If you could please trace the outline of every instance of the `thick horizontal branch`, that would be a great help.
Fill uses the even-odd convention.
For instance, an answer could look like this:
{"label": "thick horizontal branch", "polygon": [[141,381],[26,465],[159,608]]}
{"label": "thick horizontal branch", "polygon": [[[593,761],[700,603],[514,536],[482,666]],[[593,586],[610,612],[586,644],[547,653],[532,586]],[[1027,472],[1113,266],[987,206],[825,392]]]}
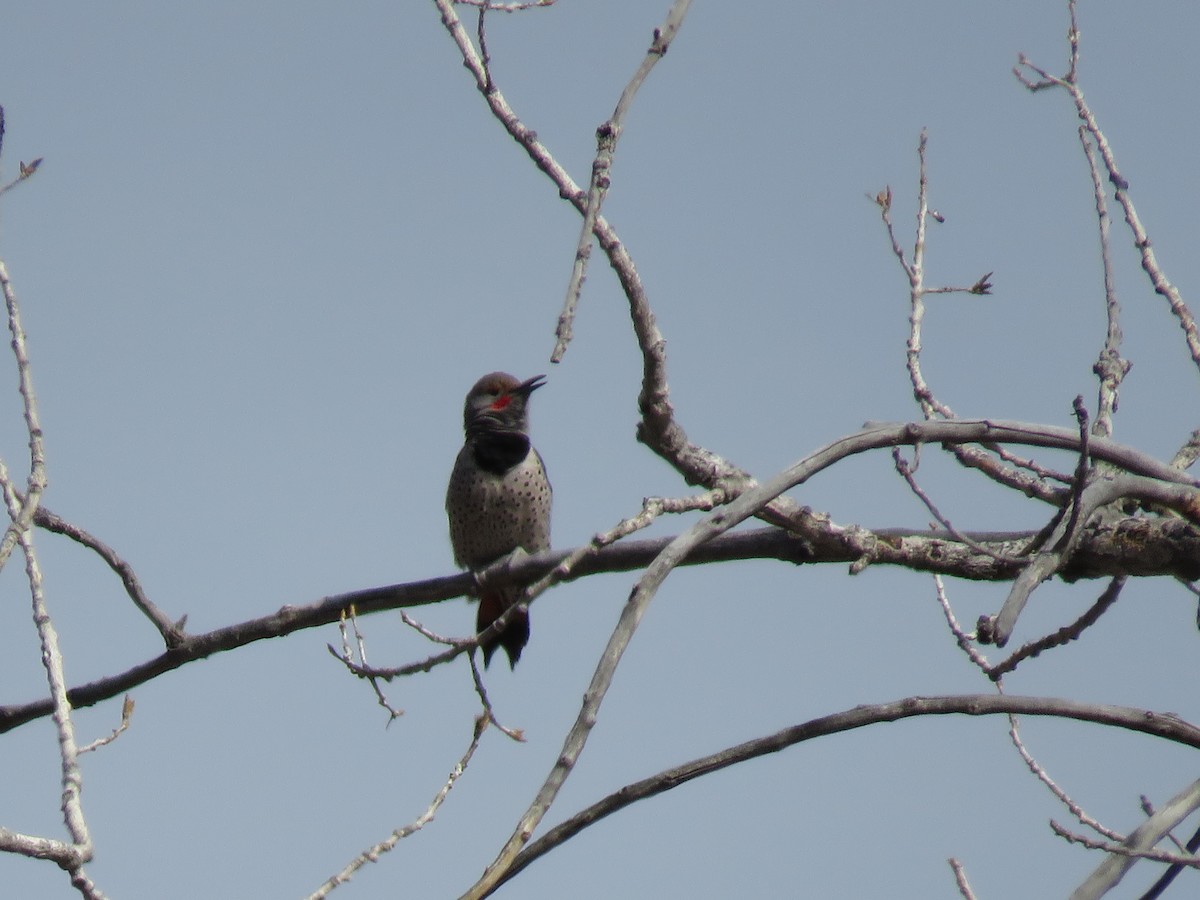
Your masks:
{"label": "thick horizontal branch", "polygon": [[[738,560],[771,559],[798,564],[871,562],[977,580],[1007,580],[1015,577],[1018,567],[981,553],[940,533],[894,529],[872,530],[830,524],[828,518],[813,514],[804,539],[776,527],[730,532],[697,547],[683,565],[698,565]],[[471,575],[464,574],[361,590],[330,596],[304,606],[285,606],[273,614],[201,634],[183,636],[177,646],[122,673],[72,688],[67,696],[75,709],[110,699],[185,664],[259,641],[337,622],[344,611],[353,606],[359,615],[426,605],[465,596],[472,588]],[[1200,531],[1180,519],[1131,518],[1088,528],[1069,564],[1059,575],[1066,580],[1107,577],[1125,573],[1132,576],[1170,575],[1190,580],[1200,579]],[[673,538],[622,542],[602,549],[580,561],[566,580],[602,573],[638,570],[650,564]],[[570,551],[554,551],[526,557],[497,577],[525,585],[545,575],[569,555]],[[0,734],[50,713],[50,702],[44,700],[0,707]],[[1032,532],[976,532],[965,536],[993,551],[1009,551],[1030,539]]]}
{"label": "thick horizontal branch", "polygon": [[864,705],[815,719],[718,751],[625,786],[578,813],[534,841],[520,853],[499,883],[510,880],[530,863],[603,818],[638,801],[668,791],[691,780],[750,759],[780,751],[801,742],[870,725],[919,716],[964,714],[974,716],[1015,714],[1064,718],[1131,730],[1200,749],[1200,729],[1172,715],[1129,707],[1095,704],[1065,699],[986,694],[936,697],[912,697],[887,703]]}
{"label": "thick horizontal branch", "polygon": [[[303,606],[284,606],[275,613],[201,634],[181,636],[177,644],[156,657],[115,675],[72,688],[67,695],[73,708],[87,707],[121,694],[160,675],[191,662],[266,639],[285,636],[296,631],[336,623],[351,606],[360,615],[426,605],[466,596],[474,585],[469,572],[456,575],[366,589],[333,595]],[[731,534],[726,540],[709,542],[686,562],[691,565],[742,559],[771,558],[795,562],[806,561],[804,544],[777,529],[762,529],[769,534]],[[605,548],[578,564],[569,579],[600,572],[630,571],[648,565],[671,539],[630,542]],[[550,571],[570,554],[567,550],[528,556],[496,578],[527,584]],[[0,733],[51,713],[49,700],[0,707]]]}
{"label": "thick horizontal branch", "polygon": [[[692,565],[736,559],[772,558],[795,562],[853,562],[856,572],[869,565],[894,565],[966,578],[992,580],[1014,578],[1019,565],[980,553],[969,546],[926,533],[870,530],[856,526],[841,526],[792,502],[786,531],[770,529],[710,537],[698,542],[681,564]],[[181,665],[261,640],[335,622],[352,606],[361,614],[422,605],[462,596],[473,586],[470,574],[456,576],[370,589],[332,596],[304,606],[285,606],[274,614],[198,635],[170,634],[175,644],[160,655],[121,673],[70,689],[67,699],[78,709],[119,695]],[[1076,450],[1079,440],[1077,432],[1046,425],[988,420],[870,424],[859,432],[835,440],[784,470],[763,486],[743,488],[774,497],[845,458],[874,449],[900,445],[977,442],[1008,443]],[[1132,517],[1089,531],[1059,575],[1065,579],[1122,575],[1173,575],[1190,581],[1200,577],[1200,536],[1186,520]],[[1090,440],[1091,455],[1132,473],[1195,489],[1200,482],[1134,449],[1100,437]],[[674,538],[626,543],[604,548],[578,562],[569,579],[604,571],[624,571],[648,566]],[[49,700],[0,707],[0,734],[51,712]],[[561,552],[530,557],[507,573],[512,580],[527,583],[549,572],[568,554]],[[1004,546],[1012,537],[1022,544],[1028,535],[966,535],[980,545],[996,537],[1003,538],[991,549],[1001,556],[1012,555],[1016,546]]]}

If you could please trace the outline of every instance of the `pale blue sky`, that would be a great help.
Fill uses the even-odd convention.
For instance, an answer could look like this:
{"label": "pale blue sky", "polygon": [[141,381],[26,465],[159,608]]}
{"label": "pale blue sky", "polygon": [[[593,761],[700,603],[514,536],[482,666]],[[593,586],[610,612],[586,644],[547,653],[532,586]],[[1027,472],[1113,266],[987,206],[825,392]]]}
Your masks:
{"label": "pale blue sky", "polygon": [[[11,4],[0,16],[0,101],[7,111],[3,180],[40,155],[43,170],[0,202],[0,249],[21,298],[46,433],[51,509],[103,537],[135,566],[154,601],[199,632],[347,590],[451,573],[442,504],[467,387],[487,370],[549,375],[532,404],[534,436],[556,489],[554,545],[572,547],[638,510],[643,496],[687,493],[678,476],[633,440],[640,363],[616,281],[597,253],[565,363],[547,363],[579,220],[488,113],[431,3]],[[1066,3],[757,4],[698,2],[630,113],[605,211],[636,260],[667,340],[673,401],[689,436],[763,477],[866,420],[917,417],[904,369],[908,290],[868,195],[891,183],[898,228],[910,244],[919,130],[928,126],[931,201],[948,219],[929,234],[929,281],[964,285],[993,270],[994,296],[931,300],[924,362],[932,387],[961,414],[1068,424],[1075,394],[1091,402],[1105,319],[1091,191],[1066,94],[1027,95],[1008,72],[1021,51],[1054,72],[1065,68]],[[222,654],[137,688],[134,725],[117,743],[85,759],[85,804],[98,852],[88,872],[112,899],[303,896],[359,851],[422,812],[468,742],[475,700],[464,665],[390,687],[406,716],[388,729],[371,693],[326,654],[333,627]],[[910,721],[813,742],[697,782],[613,816],[532,866],[499,897],[957,896],[945,857],[961,857],[980,897],[1063,896],[1100,860],[1051,836],[1046,819],[1068,820],[1008,746],[1004,720]],[[657,769],[856,703],[988,689],[947,635],[927,576],[759,562],[672,575],[630,647],[585,753],[549,823]],[[519,747],[493,731],[434,823],[333,895],[350,898],[458,896],[485,867],[550,767],[635,575],[596,577],[558,588],[533,606],[533,638],[516,672],[492,670],[488,683],[500,717],[529,736]],[[1083,86],[1112,143],[1164,268],[1194,306],[1200,282],[1196,95],[1200,6],[1182,2],[1081,4]],[[579,181],[588,173],[595,138],[669,3],[563,0],[551,8],[489,19],[494,75],[510,102]],[[1134,585],[1087,639],[1012,675],[1008,690],[1145,706],[1200,720],[1192,679],[1200,654],[1193,597],[1162,578]],[[1151,294],[1118,218],[1113,241],[1130,360],[1115,437],[1166,459],[1200,421],[1195,374],[1163,301]],[[1161,803],[1196,776],[1194,755],[1078,724],[1026,722],[1029,746],[1088,811],[1120,830],[1137,824],[1139,792]],[[115,673],[160,652],[157,637],[96,558],[45,533],[37,539],[72,684]],[[0,826],[61,835],[54,733],[41,721],[0,739]],[[848,461],[795,493],[846,524],[924,527],[928,516],[880,455]],[[926,451],[926,485],[963,528],[1040,528],[1046,512],[982,485]],[[45,691],[18,565],[0,577],[0,703],[29,700]],[[1074,618],[1103,588],[1087,583],[1035,593],[1018,641]],[[47,863],[0,857],[0,881],[11,896],[74,897],[63,874]],[[400,664],[428,650],[389,613],[364,620],[374,664]],[[16,472],[26,453],[12,375],[0,400],[0,452]],[[998,608],[1005,586],[949,584],[962,621]],[[474,614],[462,600],[420,611],[430,628],[463,635]],[[119,700],[76,715],[82,740],[107,733],[120,718]]]}

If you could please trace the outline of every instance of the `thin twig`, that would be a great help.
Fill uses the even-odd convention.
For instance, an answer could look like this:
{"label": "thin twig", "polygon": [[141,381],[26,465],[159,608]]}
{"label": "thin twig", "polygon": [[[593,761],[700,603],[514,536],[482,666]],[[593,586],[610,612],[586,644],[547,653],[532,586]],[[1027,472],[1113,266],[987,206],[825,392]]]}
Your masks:
{"label": "thin twig", "polygon": [[[1123,846],[1119,840],[1115,842],[1101,841],[1071,831],[1052,819],[1049,824],[1054,833],[1068,841],[1094,850],[1101,850],[1132,862],[1138,859],[1144,859],[1186,867],[1200,869],[1200,857],[1189,855],[1182,855],[1169,851],[1150,848],[1138,850]],[[1071,897],[1093,896],[1100,897],[1101,893],[1083,895],[1077,891]]]}
{"label": "thin twig", "polygon": [[1069,515],[1066,526],[1058,543],[1064,547],[1078,539],[1078,529],[1084,524],[1080,515],[1082,496],[1087,483],[1087,477],[1090,466],[1090,460],[1088,450],[1089,443],[1088,414],[1081,395],[1077,395],[1073,403],[1073,408],[1078,424],[1080,436],[1080,449],[1076,468],[1072,484],[1072,495]]}
{"label": "thin twig", "polygon": [[389,716],[387,725],[404,714],[404,710],[392,707],[379,682],[379,677],[373,674],[367,662],[365,638],[359,628],[356,609],[352,604],[348,610],[343,611],[339,623],[339,629],[342,640],[343,650],[341,658],[350,667],[354,667],[354,652],[351,648],[347,626],[348,621],[353,630],[359,663],[357,674],[369,681],[374,691],[379,705],[386,710]]}
{"label": "thin twig", "polygon": [[135,705],[134,700],[127,694],[123,703],[120,722],[110,735],[93,741],[87,745],[79,749],[78,754],[91,752],[114,741],[129,728]]}
{"label": "thin twig", "polygon": [[[985,295],[991,292],[990,272],[968,288],[928,288],[924,281],[927,218],[930,214],[928,202],[927,132],[923,128],[918,145],[919,172],[916,235],[911,263],[907,258],[898,238],[891,217],[893,195],[890,186],[879,192],[873,201],[878,205],[893,253],[903,270],[909,285],[910,329],[906,347],[906,365],[915,398],[925,419],[956,418],[953,409],[937,398],[924,376],[920,359],[922,351],[922,331],[926,309],[924,298],[929,294],[959,292]],[[1025,461],[1012,458],[1006,461],[1015,462],[1033,473],[1033,477],[1001,464],[979,448],[955,446],[950,449],[961,464],[977,470],[997,482],[1042,500],[1057,503],[1060,492],[1044,483],[1045,473]],[[995,453],[999,448],[987,447]]]}
{"label": "thin twig", "polygon": [[512,740],[519,742],[525,742],[524,730],[517,728],[510,728],[502,724],[495,715],[494,709],[487,692],[477,665],[475,655],[471,654],[468,658],[470,669],[476,692],[479,697],[484,710],[483,714],[490,723],[494,725]]}
{"label": "thin twig", "polygon": [[914,463],[910,465],[903,457],[899,448],[893,448],[893,458],[896,471],[904,478],[910,489],[922,502],[930,513],[943,528],[956,540],[967,545],[977,552],[991,557],[1001,562],[1023,564],[1022,551],[1012,555],[998,553],[986,547],[958,530],[948,518],[943,515],[927,494],[916,481],[915,474],[919,459],[920,445],[914,447]]}
{"label": "thin twig", "polygon": [[48,531],[68,537],[99,555],[120,579],[127,593],[141,612],[149,619],[162,636],[167,647],[178,646],[184,636],[183,627],[187,617],[183,616],[178,622],[173,622],[146,595],[132,566],[105,543],[85,530],[63,519],[43,506],[39,506],[34,516],[34,523]]}
{"label": "thin twig", "polygon": [[539,595],[552,586],[568,578],[584,559],[594,556],[605,547],[610,546],[636,532],[649,526],[658,517],[665,514],[680,514],[693,511],[709,511],[726,501],[725,492],[719,489],[684,498],[649,497],[643,499],[643,510],[637,515],[623,520],[608,531],[596,534],[589,543],[575,550],[544,576],[530,586],[528,592],[531,597]]}
{"label": "thin twig", "polygon": [[986,669],[988,676],[996,681],[1016,669],[1019,664],[1026,659],[1035,657],[1045,650],[1066,644],[1079,638],[1085,630],[1095,623],[1116,601],[1127,579],[1123,576],[1118,576],[1111,581],[1105,590],[1086,612],[1073,622],[1037,640],[1025,644],[1000,663]]}
{"label": "thin twig", "polygon": [[485,82],[484,89],[489,92],[496,90],[490,67],[491,59],[486,41],[485,14],[490,7],[485,3],[481,3],[478,8],[477,25],[477,39],[479,47],[481,64],[485,75]]}
{"label": "thin twig", "polygon": [[935,575],[934,580],[936,597],[958,646],[981,671],[987,673],[990,668],[987,658],[979,651],[974,642],[974,635],[966,633],[959,623],[955,616],[944,587],[943,581],[940,575]]}
{"label": "thin twig", "polygon": [[401,610],[401,618],[404,623],[432,642],[456,647],[469,641],[465,639],[459,639],[447,637],[434,632],[415,619],[409,616],[405,611]]}
{"label": "thin twig", "polygon": [[[984,444],[983,446],[1002,460],[1017,468],[1024,469],[1036,476],[1039,481],[1054,480],[1066,485],[1071,484],[1072,480],[1070,475],[1050,468],[1032,459],[1018,455],[1008,448],[995,444]],[[1067,492],[1048,487],[1048,497],[1039,497],[1039,499],[1048,499],[1052,502],[1064,502]]]}
{"label": "thin twig", "polygon": [[[1200,329],[1176,286],[1167,278],[1158,262],[1149,237],[1140,220],[1129,193],[1129,183],[1119,171],[1113,151],[1086,99],[1078,83],[1079,37],[1075,0],[1069,0],[1070,28],[1068,34],[1070,57],[1068,74],[1062,77],[1053,76],[1021,54],[1014,72],[1019,81],[1032,93],[1051,88],[1063,88],[1071,96],[1078,116],[1095,145],[1110,183],[1114,186],[1114,197],[1122,207],[1144,270],[1149,278],[1155,292],[1165,299],[1184,333],[1186,344],[1195,365],[1200,369]],[[1022,66],[1040,76],[1036,82],[1026,77],[1022,71]]]}
{"label": "thin twig", "polygon": [[[1139,796],[1139,804],[1144,814],[1148,817],[1153,816],[1156,811],[1152,802],[1144,793]],[[1173,833],[1168,833],[1165,837],[1174,844],[1181,854],[1191,854],[1192,852],[1187,849],[1184,843],[1178,840]]]}
{"label": "thin twig", "polygon": [[325,897],[335,888],[349,881],[357,871],[367,863],[378,861],[379,857],[395,848],[400,841],[418,831],[432,821],[457,781],[465,771],[480,743],[480,739],[488,724],[488,718],[481,716],[475,719],[473,735],[466,751],[451,771],[445,783],[435,796],[426,810],[411,823],[395,830],[388,838],[372,846],[357,856],[340,871],[309,896],[308,900],[320,900]]}
{"label": "thin twig", "polygon": [[597,152],[593,162],[582,225],[562,312],[556,328],[556,342],[551,357],[553,363],[560,362],[573,335],[573,323],[590,258],[593,233],[599,213],[610,185],[610,173],[617,145],[623,131],[625,118],[636,94],[655,65],[667,52],[687,13],[691,0],[674,0],[663,25],[655,29],[652,41],[643,60],[622,92],[612,116],[597,129]]}
{"label": "thin twig", "polygon": [[[18,184],[30,178],[39,168],[43,160],[40,157],[27,164],[24,162],[20,162],[19,167],[19,174],[17,178],[7,184],[0,186],[0,196],[6,193]],[[2,147],[5,127],[4,108],[0,105],[0,147]]]}
{"label": "thin twig", "polygon": [[[1079,126],[1078,135],[1091,175],[1099,235],[1104,285],[1107,324],[1105,342],[1093,369],[1099,380],[1097,416],[1092,431],[1099,436],[1110,437],[1113,432],[1113,415],[1117,409],[1120,385],[1132,364],[1120,356],[1120,347],[1123,338],[1119,322],[1120,306],[1117,295],[1110,251],[1110,218],[1107,208],[1107,197],[1094,150],[1085,127]],[[1073,56],[1073,61],[1077,59],[1077,51]]]}
{"label": "thin twig", "polygon": [[11,346],[17,367],[19,391],[23,401],[23,409],[30,455],[30,467],[25,489],[16,512],[10,512],[11,523],[0,540],[0,570],[2,570],[17,541],[19,534],[30,526],[46,485],[46,478],[43,436],[32,376],[32,369],[27,350],[25,333],[22,325],[18,302],[4,262],[0,259],[0,287],[5,299],[8,325],[11,336]]}
{"label": "thin twig", "polygon": [[[955,418],[952,408],[937,399],[924,377],[920,363],[922,327],[925,311],[924,297],[927,292],[924,283],[925,240],[928,210],[927,131],[922,129],[918,146],[919,176],[916,221],[916,232],[911,265],[905,266],[910,284],[910,332],[907,345],[906,362],[914,396],[927,420],[937,415],[946,418]],[[894,247],[898,246],[893,238]]]}
{"label": "thin twig", "polygon": [[1124,836],[1104,826],[1097,820],[1087,814],[1049,775],[1041,764],[1036,761],[1024,744],[1019,733],[1019,722],[1016,714],[1008,716],[1010,723],[1009,737],[1024,762],[1034,776],[1077,818],[1080,823],[1113,841],[1119,842],[1125,840]]}
{"label": "thin twig", "polygon": [[1171,461],[1170,465],[1181,470],[1187,470],[1200,456],[1200,429],[1196,429],[1191,434],[1186,442],[1176,453]]}
{"label": "thin twig", "polygon": [[471,638],[439,654],[435,654],[420,661],[396,667],[380,667],[366,666],[342,655],[331,645],[327,645],[327,650],[351,672],[359,677],[380,679],[387,681],[397,678],[430,671],[440,665],[448,663],[463,653],[468,652],[476,645],[475,639]]}

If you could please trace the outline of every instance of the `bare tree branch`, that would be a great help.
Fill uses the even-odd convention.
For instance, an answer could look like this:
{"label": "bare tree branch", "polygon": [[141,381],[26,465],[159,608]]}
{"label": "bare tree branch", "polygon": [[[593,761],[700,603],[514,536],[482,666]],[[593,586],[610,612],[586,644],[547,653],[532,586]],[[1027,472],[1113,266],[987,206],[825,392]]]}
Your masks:
{"label": "bare tree branch", "polygon": [[637,92],[655,65],[667,52],[687,13],[691,0],[675,0],[662,26],[655,29],[652,42],[644,58],[622,93],[611,117],[597,129],[597,154],[593,162],[582,225],[564,305],[556,330],[556,342],[550,362],[560,362],[572,337],[573,323],[591,252],[591,243],[598,216],[610,184],[610,172],[617,144],[623,131],[625,117]]}
{"label": "bare tree branch", "polygon": [[476,719],[472,738],[466,751],[451,771],[445,783],[435,796],[425,811],[411,823],[396,829],[384,840],[365,850],[311,894],[307,900],[320,900],[328,895],[335,888],[349,881],[357,871],[369,862],[376,862],[384,854],[394,849],[399,842],[420,830],[433,819],[458,780],[462,776],[479,745],[481,737],[489,721],[488,717],[481,716]]}
{"label": "bare tree branch", "polygon": [[896,470],[906,482],[911,490],[922,502],[933,517],[949,534],[953,539],[969,547],[976,552],[991,556],[1000,562],[1019,565],[1023,565],[1028,561],[1022,558],[1029,548],[1023,548],[1014,554],[1002,554],[991,550],[957,529],[949,519],[944,516],[928,495],[916,481],[915,473],[919,464],[920,444],[914,447],[914,462],[910,465],[901,454],[899,448],[893,448],[893,459]]}
{"label": "bare tree branch", "polygon": [[65,536],[92,550],[103,559],[118,576],[132,601],[154,625],[159,631],[167,647],[177,646],[183,637],[183,627],[186,622],[186,616],[177,623],[171,621],[146,595],[132,566],[101,540],[83,529],[63,519],[43,506],[39,506],[34,515],[34,523],[48,531]]}
{"label": "bare tree branch", "polygon": [[[1070,95],[1083,126],[1094,142],[1110,182],[1114,188],[1114,197],[1124,210],[1126,222],[1132,233],[1135,246],[1140,253],[1142,267],[1149,278],[1155,292],[1165,299],[1184,333],[1186,345],[1195,365],[1200,369],[1200,333],[1195,320],[1177,288],[1164,274],[1153,251],[1150,238],[1142,224],[1129,194],[1129,183],[1120,173],[1111,147],[1078,84],[1079,36],[1075,0],[1069,0],[1070,28],[1068,35],[1070,50],[1070,64],[1068,73],[1061,77],[1051,76],[1043,69],[1035,65],[1022,53],[1019,57],[1019,66],[1013,70],[1019,81],[1032,92],[1055,87],[1065,89]],[[1035,82],[1023,75],[1022,67],[1036,73],[1041,80]]]}
{"label": "bare tree branch", "polygon": [[1160,503],[1178,511],[1194,522],[1200,522],[1200,496],[1190,489],[1178,491],[1155,480],[1126,475],[1102,477],[1089,484],[1082,493],[1075,507],[1080,512],[1055,527],[1046,543],[1050,549],[1038,553],[1030,564],[1019,573],[999,613],[980,632],[981,639],[1004,647],[1011,634],[1018,617],[1033,590],[1059,570],[1076,548],[1082,531],[1071,527],[1074,521],[1085,522],[1102,506],[1129,497]]}
{"label": "bare tree branch", "polygon": [[[1152,850],[1166,834],[1200,806],[1200,779],[1180,792],[1135,830],[1116,847],[1104,847],[1111,853],[1071,895],[1072,900],[1097,900],[1117,884],[1140,857],[1163,859],[1176,863],[1181,861],[1173,855]],[[1185,863],[1200,868],[1200,860],[1194,859]]]}
{"label": "bare tree branch", "polygon": [[[8,192],[18,184],[31,177],[39,168],[43,160],[39,157],[28,163],[20,162],[18,177],[0,187],[0,196]],[[2,147],[5,127],[4,112],[3,106],[0,106],[0,147]]]}
{"label": "bare tree branch", "polygon": [[[910,327],[906,350],[906,364],[914,397],[926,420],[937,418],[954,419],[956,415],[951,407],[937,398],[924,377],[920,360],[922,349],[922,331],[926,308],[924,299],[927,295],[958,292],[985,295],[991,292],[990,272],[968,288],[930,288],[925,285],[925,266],[927,219],[931,214],[928,202],[927,131],[922,130],[918,146],[919,173],[915,239],[912,262],[908,261],[898,239],[891,219],[892,193],[889,186],[875,198],[893,251],[909,283]],[[993,444],[986,444],[984,449],[956,445],[950,448],[962,466],[976,469],[995,482],[1020,490],[1024,494],[1058,505],[1062,502],[1063,491],[1045,483],[1045,479],[1056,475],[1008,454]],[[1064,483],[1069,479],[1058,476]]]}
{"label": "bare tree branch", "polygon": [[[340,657],[352,670],[369,681],[375,694],[378,705],[389,713],[388,725],[404,714],[404,710],[393,706],[383,691],[379,683],[379,677],[369,673],[371,669],[368,665],[365,638],[358,626],[356,607],[351,606],[348,610],[344,610],[339,620],[339,630],[342,640],[342,653]],[[348,620],[354,632],[354,644],[352,648],[347,624]],[[354,658],[355,648],[357,652],[357,663]],[[405,617],[405,622],[410,623],[409,619]]]}
{"label": "bare tree branch", "polygon": [[[1013,579],[1018,568],[977,553],[939,533],[835,525],[827,518],[806,511],[801,537],[768,529],[727,536],[692,548],[679,564],[692,565],[735,559],[772,558],[795,562],[853,562],[858,571],[871,565],[895,565],[979,580]],[[342,611],[354,606],[359,614],[424,605],[466,595],[472,587],[471,574],[465,574],[337,594],[303,606],[285,606],[270,615],[184,638],[177,646],[122,673],[71,689],[68,697],[75,708],[87,706],[118,695],[184,664],[261,640],[339,621]],[[1200,578],[1200,535],[1188,521],[1131,519],[1126,522],[1101,523],[1058,570],[1063,578],[1127,575],[1168,574],[1190,581]],[[952,421],[878,425],[836,440],[795,464],[774,479],[783,491],[849,456],[887,446],[964,441],[998,441],[1071,450],[1078,448],[1078,434],[1068,429],[1022,423],[956,420]],[[1129,447],[1101,438],[1091,439],[1091,456],[1149,477],[1112,486],[1107,497],[1138,495],[1189,510],[1198,481]],[[674,539],[625,542],[584,554],[566,580],[602,572],[642,569]],[[507,576],[525,583],[548,573],[571,554],[560,552],[533,556],[513,565]],[[0,707],[0,733],[50,713],[47,700]],[[993,553],[1007,553],[1033,535],[1024,533],[967,533],[975,542],[996,543]],[[453,647],[440,656],[406,668],[413,671],[429,669],[463,651]]]}
{"label": "bare tree branch", "polygon": [[1009,716],[1010,727],[1009,734],[1012,743],[1033,775],[1083,824],[1111,840],[1119,841],[1124,840],[1123,836],[1108,828],[1091,816],[1059,786],[1040,763],[1034,758],[1025,745],[1020,735],[1018,717],[1014,714]]}
{"label": "bare tree branch", "polygon": [[1105,342],[1093,370],[1099,379],[1097,416],[1093,429],[1098,436],[1111,437],[1113,432],[1112,418],[1117,408],[1120,384],[1132,365],[1119,354],[1123,335],[1119,324],[1120,306],[1117,296],[1110,252],[1110,218],[1107,208],[1106,191],[1086,128],[1080,125],[1078,133],[1092,180],[1099,234],[1103,275],[1107,324]]}
{"label": "bare tree branch", "polygon": [[8,325],[11,336],[11,346],[17,367],[19,389],[24,405],[24,414],[30,454],[30,468],[25,491],[21,497],[18,513],[10,516],[11,522],[0,541],[0,569],[2,569],[17,542],[19,534],[31,524],[46,484],[45,462],[43,436],[33,384],[31,367],[26,346],[26,336],[22,325],[17,299],[4,262],[0,259],[0,287],[5,299]]}
{"label": "bare tree branch", "polygon": [[81,804],[82,776],[78,761],[79,750],[76,742],[63,665],[63,659],[56,630],[49,614],[43,590],[42,576],[29,523],[19,524],[29,504],[23,504],[0,462],[0,487],[9,516],[16,531],[16,541],[24,556],[26,577],[30,592],[34,624],[38,635],[41,662],[45,670],[49,691],[49,711],[55,725],[59,749],[62,792],[62,812],[70,842],[33,838],[0,830],[0,851],[52,859],[72,876],[72,883],[87,897],[100,897],[91,882],[82,873],[82,866],[92,859],[93,846]]}
{"label": "bare tree branch", "polygon": [[[1154,884],[1141,896],[1140,900],[1154,900],[1162,895],[1183,869],[1185,867],[1180,863],[1172,863]],[[1181,850],[1182,854],[1195,855],[1200,849],[1200,826]]]}
{"label": "bare tree branch", "polygon": [[1184,722],[1171,714],[1153,713],[1135,708],[1093,704],[1061,699],[988,694],[942,697],[911,697],[883,704],[863,705],[802,723],[693,760],[625,786],[574,815],[531,843],[519,854],[497,886],[512,878],[529,864],[599,820],[638,801],[673,789],[694,779],[747,760],[774,753],[801,742],[870,725],[919,716],[960,714],[975,716],[1015,714],[1058,717],[1122,728],[1200,749],[1200,728]]}
{"label": "bare tree branch", "polygon": [[[44,593],[41,569],[34,543],[33,523],[46,483],[44,444],[29,357],[17,299],[4,263],[0,259],[0,287],[4,295],[13,354],[15,358],[29,449],[30,468],[23,494],[11,481],[6,465],[0,459],[0,491],[10,522],[0,542],[0,570],[4,567],[14,548],[19,546],[25,562],[25,574],[31,601],[33,619],[48,687],[48,711],[54,722],[60,760],[61,810],[69,841],[59,841],[22,835],[6,830],[0,831],[0,850],[33,857],[50,858],[70,875],[72,885],[88,900],[103,900],[103,896],[82,868],[93,857],[93,845],[81,802],[82,778],[61,649]],[[20,181],[30,176],[37,168],[39,160],[28,166],[22,163]],[[0,108],[0,138],[3,130],[3,112]]]}
{"label": "bare tree branch", "polygon": [[107,737],[99,738],[80,748],[77,753],[81,754],[94,751],[113,742],[130,727],[133,712],[136,704],[130,695],[126,695],[122,707],[120,723]]}
{"label": "bare tree branch", "polygon": [[1200,429],[1195,429],[1182,447],[1176,453],[1171,461],[1171,465],[1182,470],[1190,468],[1197,458],[1200,458]]}
{"label": "bare tree branch", "polygon": [[955,858],[950,858],[948,862],[955,876],[956,884],[961,897],[965,900],[976,900],[976,897],[970,886],[966,876],[965,869],[961,862]]}
{"label": "bare tree branch", "polygon": [[1015,670],[1020,663],[1027,659],[1036,657],[1047,649],[1064,645],[1079,638],[1085,630],[1096,622],[1116,601],[1127,580],[1126,576],[1118,576],[1113,579],[1105,590],[1095,602],[1085,613],[1073,622],[1058,629],[1052,633],[1022,646],[1003,661],[994,666],[990,666],[985,669],[987,675],[994,681]]}
{"label": "bare tree branch", "polygon": [[510,13],[554,5],[557,0],[525,0],[525,2],[495,2],[495,0],[453,0],[453,2],[466,6],[476,7],[490,11]]}

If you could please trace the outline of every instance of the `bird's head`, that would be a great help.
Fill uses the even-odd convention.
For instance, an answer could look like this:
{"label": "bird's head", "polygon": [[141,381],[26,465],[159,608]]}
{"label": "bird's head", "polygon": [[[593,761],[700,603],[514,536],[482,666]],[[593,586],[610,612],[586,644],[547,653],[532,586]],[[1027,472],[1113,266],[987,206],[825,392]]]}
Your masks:
{"label": "bird's head", "polygon": [[528,431],[527,403],[530,394],[545,383],[545,375],[537,375],[522,382],[506,372],[494,372],[480,378],[467,394],[464,406],[464,427],[467,434],[502,431],[524,433]]}

